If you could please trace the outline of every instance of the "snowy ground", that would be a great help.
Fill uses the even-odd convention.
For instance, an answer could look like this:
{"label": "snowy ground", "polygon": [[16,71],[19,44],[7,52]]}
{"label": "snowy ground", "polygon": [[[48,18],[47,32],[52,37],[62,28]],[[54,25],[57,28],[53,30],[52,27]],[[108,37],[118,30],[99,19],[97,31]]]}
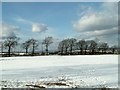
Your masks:
{"label": "snowy ground", "polygon": [[42,86],[48,88],[69,88],[76,87],[81,88],[86,87],[84,88],[99,87],[118,87],[118,55],[93,55],[89,56],[85,55],[86,56],[47,56],[27,57],[14,57],[0,58],[0,68],[0,76],[2,76],[2,78],[0,78],[0,85],[3,87],[19,87],[17,88],[25,87],[29,87],[25,85],[33,85]]}

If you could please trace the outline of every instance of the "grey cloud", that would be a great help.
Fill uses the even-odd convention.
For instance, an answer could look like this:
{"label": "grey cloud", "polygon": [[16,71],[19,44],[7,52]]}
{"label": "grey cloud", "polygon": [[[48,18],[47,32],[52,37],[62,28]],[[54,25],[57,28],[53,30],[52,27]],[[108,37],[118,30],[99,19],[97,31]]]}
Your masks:
{"label": "grey cloud", "polygon": [[0,26],[0,37],[4,38],[7,37],[12,36],[16,36],[16,33],[19,32],[20,28],[19,30],[19,27],[12,25],[4,23],[1,23]]}
{"label": "grey cloud", "polygon": [[90,10],[84,11],[84,13],[80,18],[80,19],[73,23],[73,27],[78,33],[79,31],[79,35],[77,35],[77,38],[87,39],[91,39],[98,38],[102,41],[107,42],[112,45],[116,43],[117,45],[118,39],[118,3],[114,2],[110,2],[108,3],[103,3],[101,6],[99,11],[95,10],[95,8],[92,9],[94,10]]}
{"label": "grey cloud", "polygon": [[105,3],[101,6],[102,10],[98,12],[99,11],[94,11],[94,10],[91,12],[87,11],[89,12],[85,11],[87,12],[77,21],[73,24],[74,29],[80,32],[83,31],[81,32],[88,31],[93,31],[100,30],[109,29],[117,26],[118,24],[117,20],[118,20],[117,4],[118,3]]}
{"label": "grey cloud", "polygon": [[118,28],[116,27],[112,27],[114,28],[102,30],[98,30],[90,32],[85,32],[84,35],[95,36],[100,36],[109,35],[118,34]]}

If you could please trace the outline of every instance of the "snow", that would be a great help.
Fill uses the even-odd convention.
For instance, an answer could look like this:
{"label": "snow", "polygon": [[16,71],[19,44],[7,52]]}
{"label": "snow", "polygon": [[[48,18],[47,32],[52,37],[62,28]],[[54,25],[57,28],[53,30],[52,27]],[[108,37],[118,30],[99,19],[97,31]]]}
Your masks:
{"label": "snow", "polygon": [[33,68],[45,67],[52,66],[72,66],[76,65],[91,64],[118,64],[118,56],[116,55],[112,56],[114,55],[107,55],[109,56],[103,55],[99,55],[95,56],[97,55],[91,56],[87,55],[85,56],[46,56],[30,57],[13,57],[5,58],[0,58],[1,59],[2,59],[3,62],[0,62],[1,63],[2,63],[3,70],[4,69],[18,69]]}
{"label": "snow", "polygon": [[[2,80],[1,78],[0,80],[4,88],[5,83],[6,85],[7,83],[8,87],[27,87],[24,85],[29,84],[34,84],[39,83],[39,84],[49,88],[57,87],[67,87],[65,88],[72,87],[90,87],[88,88],[95,87],[99,87],[103,86],[110,87],[118,87],[118,55],[87,55],[79,56],[81,55],[77,56],[45,56],[25,57],[8,57],[0,58],[0,65],[2,66],[0,70],[0,76],[2,76]],[[52,85],[50,86],[45,84],[49,82],[50,83],[56,82],[65,83],[69,86],[62,86]]]}

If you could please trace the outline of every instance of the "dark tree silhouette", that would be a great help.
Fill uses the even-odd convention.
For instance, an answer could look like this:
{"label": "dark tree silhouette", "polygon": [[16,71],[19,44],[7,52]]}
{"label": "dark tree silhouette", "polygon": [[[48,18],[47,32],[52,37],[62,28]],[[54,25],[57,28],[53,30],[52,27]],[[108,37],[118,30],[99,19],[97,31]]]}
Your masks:
{"label": "dark tree silhouette", "polygon": [[72,38],[70,39],[65,39],[60,42],[58,46],[58,50],[62,52],[61,53],[62,55],[64,51],[64,54],[68,54],[68,51],[69,49],[71,54],[72,52],[74,44],[75,46],[76,39]]}
{"label": "dark tree silhouette", "polygon": [[90,45],[90,41],[88,40],[89,41],[85,41],[85,56]]}
{"label": "dark tree silhouette", "polygon": [[102,49],[102,53],[106,53],[106,51],[109,47],[108,44],[103,42],[100,46],[101,47],[99,47],[101,51]]}
{"label": "dark tree silhouette", "polygon": [[23,47],[26,51],[26,56],[28,53],[28,48],[29,48],[31,43],[30,43],[29,39],[27,42],[26,40],[23,44],[22,42],[22,49]]}
{"label": "dark tree silhouette", "polygon": [[83,54],[83,50],[85,45],[85,40],[81,40],[77,42],[77,46],[80,51],[81,55]]}
{"label": "dark tree silhouette", "polygon": [[20,39],[15,36],[9,36],[9,38],[8,36],[4,42],[3,41],[3,46],[6,48],[8,48],[8,54],[10,58],[11,55],[11,49],[18,45],[18,40]]}
{"label": "dark tree silhouette", "polygon": [[43,40],[42,44],[44,44],[46,48],[46,54],[48,54],[48,46],[53,43],[53,38],[51,37],[47,37]]}
{"label": "dark tree silhouette", "polygon": [[69,41],[69,39],[65,39],[64,41],[63,39],[64,44],[65,54],[67,54],[69,46],[70,46]]}
{"label": "dark tree silhouette", "polygon": [[109,48],[111,49],[113,54],[115,53],[115,52],[118,48],[118,46],[116,45],[113,46]]}
{"label": "dark tree silhouette", "polygon": [[74,38],[72,38],[70,39],[69,40],[70,52],[72,55],[73,47],[75,46],[75,42],[78,41]]}
{"label": "dark tree silhouette", "polygon": [[34,39],[29,39],[28,41],[30,44],[32,48],[32,55],[36,54],[35,53],[35,50],[38,46],[38,41]]}
{"label": "dark tree silhouette", "polygon": [[94,54],[97,46],[97,43],[93,40],[91,40],[90,43],[90,50],[92,54]]}
{"label": "dark tree silhouette", "polygon": [[58,51],[62,54],[63,54],[64,48],[64,41],[61,41],[58,46]]}
{"label": "dark tree silhouette", "polygon": [[3,42],[0,42],[0,48],[2,54],[3,52]]}

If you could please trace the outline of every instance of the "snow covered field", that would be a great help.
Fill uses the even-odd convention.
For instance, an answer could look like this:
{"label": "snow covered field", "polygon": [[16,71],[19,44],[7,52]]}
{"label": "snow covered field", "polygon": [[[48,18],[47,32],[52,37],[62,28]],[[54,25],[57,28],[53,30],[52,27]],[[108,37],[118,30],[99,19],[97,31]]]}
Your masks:
{"label": "snow covered field", "polygon": [[85,55],[83,56],[46,56],[26,57],[8,57],[0,58],[0,68],[0,76],[2,76],[2,78],[0,78],[0,85],[3,87],[19,87],[17,88],[24,87],[28,87],[28,85],[33,85],[42,86],[46,88],[69,88],[76,87],[81,88],[86,87],[84,88],[103,87],[118,87],[118,55],[94,55],[88,56],[90,55]]}

